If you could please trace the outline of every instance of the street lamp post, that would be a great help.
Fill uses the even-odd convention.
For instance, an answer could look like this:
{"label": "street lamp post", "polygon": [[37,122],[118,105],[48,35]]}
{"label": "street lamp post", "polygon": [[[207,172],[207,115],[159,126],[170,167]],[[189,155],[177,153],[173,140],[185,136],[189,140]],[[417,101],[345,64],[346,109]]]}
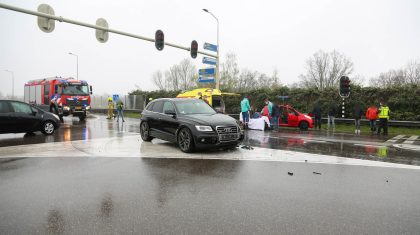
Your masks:
{"label": "street lamp post", "polygon": [[217,17],[211,12],[207,9],[204,9],[202,10],[208,13],[215,19],[216,19],[217,23],[217,52],[216,69],[216,89],[219,89],[220,81],[219,64],[219,53],[220,49],[219,38],[219,21]]}
{"label": "street lamp post", "polygon": [[14,99],[14,72],[9,70],[4,70],[7,72],[11,73],[12,77],[12,99]]}
{"label": "street lamp post", "polygon": [[76,56],[76,60],[77,72],[77,80],[79,80],[78,77],[78,55],[75,54],[71,52],[67,53],[70,55]]}

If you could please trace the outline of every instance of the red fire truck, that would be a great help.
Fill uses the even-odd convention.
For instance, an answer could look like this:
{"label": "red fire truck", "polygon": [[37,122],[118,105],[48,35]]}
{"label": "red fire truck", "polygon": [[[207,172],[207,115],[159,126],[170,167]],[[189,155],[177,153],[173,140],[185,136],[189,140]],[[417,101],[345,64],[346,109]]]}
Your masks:
{"label": "red fire truck", "polygon": [[90,108],[90,94],[92,94],[92,86],[89,87],[87,82],[82,80],[76,80],[73,78],[51,77],[52,78],[47,78],[28,81],[25,85],[24,90],[24,100],[25,102],[39,106],[44,109],[57,114],[62,121],[62,116],[67,116],[71,114],[78,117],[82,122],[86,117],[86,113]]}

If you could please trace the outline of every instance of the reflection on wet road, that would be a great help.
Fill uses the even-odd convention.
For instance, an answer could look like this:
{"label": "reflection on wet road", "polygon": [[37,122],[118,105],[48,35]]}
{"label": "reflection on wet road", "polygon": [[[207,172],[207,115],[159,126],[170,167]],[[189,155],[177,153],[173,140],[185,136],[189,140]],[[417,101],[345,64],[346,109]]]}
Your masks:
{"label": "reflection on wet road", "polygon": [[48,136],[43,135],[39,132],[34,135],[36,136],[27,136],[24,134],[4,134],[0,135],[0,147],[31,144],[46,143],[82,140],[88,140],[98,138],[106,138],[122,136],[127,132],[139,133],[139,122],[135,119],[129,119],[124,123],[119,123],[114,120],[108,120],[103,116],[95,116],[91,115],[85,122],[81,122],[76,118],[65,117],[64,122],[54,135]]}
{"label": "reflection on wet road", "polygon": [[281,129],[280,132],[258,131],[252,130],[248,131],[243,143],[247,145],[273,149],[282,149],[301,152],[314,153],[338,156],[342,157],[380,161],[414,165],[420,165],[420,141],[410,141],[412,138],[417,140],[416,136],[408,136],[386,137],[374,135],[355,135],[322,131],[321,132],[311,131],[304,132],[293,129]]}
{"label": "reflection on wet road", "polygon": [[[242,144],[258,147],[270,149],[288,150],[298,152],[310,153],[335,156],[356,159],[361,159],[413,165],[420,165],[420,138],[417,136],[406,136],[402,135],[385,137],[381,136],[365,134],[357,136],[350,134],[337,133],[324,131],[319,132],[315,131],[302,132],[296,129],[281,128],[280,132],[250,130],[245,132],[245,138]],[[34,144],[71,143],[70,145],[65,145],[82,151],[87,154],[100,155],[104,151],[112,152],[111,148],[117,148],[120,143],[124,143],[123,139],[117,139],[129,136],[139,136],[139,120],[127,118],[126,123],[118,123],[114,120],[108,120],[102,115],[93,115],[85,121],[87,122],[79,122],[77,118],[66,118],[65,122],[59,130],[53,136],[45,136],[38,133],[34,136],[25,137],[24,134],[12,134],[0,135],[0,147],[13,146]],[[124,146],[129,149],[122,152],[130,156],[138,156],[135,146],[142,142],[139,137],[130,146]],[[43,148],[64,148],[62,146],[50,145],[44,145]],[[105,147],[94,143],[100,142],[101,139],[105,139],[102,143]],[[174,147],[171,151],[175,154],[179,151]],[[19,155],[18,148],[11,152]],[[42,148],[38,145],[34,145],[34,148]],[[161,146],[166,146],[163,142]],[[6,152],[5,147],[2,152]],[[116,140],[111,141],[114,137]],[[121,157],[121,151],[119,153]]]}
{"label": "reflection on wet road", "polygon": [[[277,162],[241,161],[191,159],[134,158],[27,158],[0,164],[0,234],[209,234],[221,233],[226,234],[416,234],[420,229],[418,221],[420,208],[420,174],[418,170],[321,164]],[[292,171],[293,177],[287,174]]]}

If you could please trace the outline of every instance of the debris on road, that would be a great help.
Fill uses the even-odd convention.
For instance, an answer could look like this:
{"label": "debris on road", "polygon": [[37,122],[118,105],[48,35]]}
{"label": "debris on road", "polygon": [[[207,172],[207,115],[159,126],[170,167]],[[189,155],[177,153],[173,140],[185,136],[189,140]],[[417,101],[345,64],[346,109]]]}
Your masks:
{"label": "debris on road", "polygon": [[243,149],[252,150],[253,150],[253,147],[252,147],[248,145],[244,145],[240,147]]}
{"label": "debris on road", "polygon": [[314,171],[313,174],[321,175],[321,173],[317,172]]}
{"label": "debris on road", "polygon": [[292,172],[288,172],[288,175],[293,176],[293,173]]}

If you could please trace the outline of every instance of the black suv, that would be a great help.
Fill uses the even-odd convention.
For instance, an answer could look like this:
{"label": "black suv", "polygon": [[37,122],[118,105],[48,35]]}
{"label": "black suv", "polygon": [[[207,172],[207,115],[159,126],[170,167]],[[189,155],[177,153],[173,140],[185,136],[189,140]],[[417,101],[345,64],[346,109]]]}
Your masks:
{"label": "black suv", "polygon": [[18,101],[6,100],[0,100],[0,134],[9,133],[31,133],[36,131],[40,131],[46,135],[51,135],[60,125],[59,123],[60,121],[58,116],[54,114],[46,112],[40,109],[23,102]]}
{"label": "black suv", "polygon": [[141,136],[144,141],[150,141],[154,138],[157,138],[176,143],[183,152],[191,152],[195,149],[203,149],[217,146],[231,148],[236,147],[239,142],[243,139],[243,132],[240,128],[235,119],[227,115],[218,113],[202,100],[198,99],[184,98],[175,98],[171,99],[165,98],[155,100],[148,104],[142,113],[140,125],[140,132]]}

